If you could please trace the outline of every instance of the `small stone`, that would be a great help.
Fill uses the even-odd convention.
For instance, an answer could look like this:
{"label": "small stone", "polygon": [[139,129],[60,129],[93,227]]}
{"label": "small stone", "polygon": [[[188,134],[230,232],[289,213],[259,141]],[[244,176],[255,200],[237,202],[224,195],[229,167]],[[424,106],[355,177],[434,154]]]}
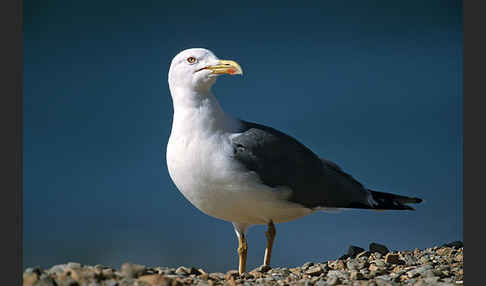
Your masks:
{"label": "small stone", "polygon": [[345,260],[349,258],[350,258],[350,256],[346,254],[343,255],[338,258],[338,260]]}
{"label": "small stone", "polygon": [[269,265],[263,265],[259,266],[259,267],[254,270],[261,273],[265,273],[272,269]]}
{"label": "small stone", "polygon": [[410,278],[416,277],[420,275],[427,270],[434,268],[430,265],[425,265],[414,269],[407,272],[407,276]]}
{"label": "small stone", "polygon": [[170,286],[171,284],[172,279],[162,276],[164,275],[156,274],[152,274],[150,275],[144,275],[139,277],[138,280],[150,284],[148,285],[157,286]]}
{"label": "small stone", "polygon": [[187,267],[181,266],[176,269],[175,273],[181,275],[187,275],[191,274],[191,269]]}
{"label": "small stone", "polygon": [[380,278],[376,278],[375,281],[376,285],[379,286],[393,286],[393,283],[391,281]]}
{"label": "small stone", "polygon": [[347,269],[352,270],[357,270],[361,269],[359,267],[359,263],[355,260],[351,260],[346,263],[346,265]]}
{"label": "small stone", "polygon": [[23,275],[23,286],[32,286],[38,281],[39,277],[39,275],[35,272],[24,272]]}
{"label": "small stone", "polygon": [[136,280],[132,278],[124,277],[126,278],[121,279],[118,283],[117,285],[122,286],[131,286],[135,285]]}
{"label": "small stone", "polygon": [[56,286],[57,284],[51,277],[47,277],[41,277],[35,284],[35,286]]}
{"label": "small stone", "polygon": [[387,253],[385,257],[385,263],[396,264],[401,264],[403,263],[400,259],[398,254]]}
{"label": "small stone", "polygon": [[223,280],[225,278],[225,274],[218,272],[214,272],[216,273],[211,273],[209,274],[209,278],[213,280]]}
{"label": "small stone", "polygon": [[311,276],[317,276],[323,273],[323,269],[319,266],[315,265],[317,266],[313,266],[309,268],[309,269],[305,271],[305,273]]}
{"label": "small stone", "polygon": [[113,279],[108,279],[110,280],[106,280],[102,283],[104,283],[104,286],[117,286],[118,284],[118,282],[117,281]]}
{"label": "small stone", "polygon": [[82,267],[80,263],[72,262],[68,262],[66,266],[71,269],[81,269]]}
{"label": "small stone", "polygon": [[464,247],[464,243],[460,241],[456,241],[442,245],[448,247],[460,248]]}
{"label": "small stone", "polygon": [[384,245],[372,242],[369,246],[369,251],[373,253],[373,252],[377,252],[383,255],[385,255],[389,252],[388,248]]}
{"label": "small stone", "polygon": [[418,261],[417,258],[410,254],[403,254],[403,256],[402,257],[405,263],[405,265],[410,266],[416,265]]}
{"label": "small stone", "polygon": [[225,274],[224,279],[227,280],[235,279],[235,278],[239,277],[239,272],[236,270],[230,270]]}
{"label": "small stone", "polygon": [[366,250],[360,247],[351,245],[352,246],[349,246],[347,254],[349,257],[354,258],[360,253]]}
{"label": "small stone", "polygon": [[355,270],[352,270],[350,273],[350,279],[353,280],[360,280],[364,278],[364,275],[361,273]]}
{"label": "small stone", "polygon": [[441,256],[446,256],[451,254],[453,250],[452,248],[446,247],[442,247],[436,251],[437,254]]}
{"label": "small stone", "polygon": [[[56,285],[59,286],[79,286],[79,285],[78,281],[76,281],[72,278],[71,277],[63,276],[63,277],[59,279],[55,279]],[[86,283],[83,283],[83,285],[86,285]]]}
{"label": "small stone", "polygon": [[46,271],[50,274],[54,273],[59,274],[60,274],[65,272],[67,268],[67,266],[63,264],[59,264],[61,265],[56,265],[52,266],[49,270]]}
{"label": "small stone", "polygon": [[340,281],[338,277],[334,276],[329,276],[331,277],[328,277],[326,281],[327,283],[327,285],[333,286],[337,285]]}
{"label": "small stone", "polygon": [[106,269],[101,270],[101,273],[104,278],[105,279],[109,279],[115,277],[115,270],[110,268],[106,268]]}
{"label": "small stone", "polygon": [[377,265],[376,267],[376,264],[371,264],[368,269],[370,270],[368,271],[377,271],[379,269]]}
{"label": "small stone", "polygon": [[137,277],[142,275],[145,272],[146,268],[144,265],[141,265],[129,263],[127,262],[128,263],[124,263],[121,267],[121,271],[122,275],[127,277],[130,278],[137,278]]}
{"label": "small stone", "polygon": [[380,259],[378,260],[376,260],[372,262],[376,264],[376,266],[383,268],[386,266],[384,260]]}
{"label": "small stone", "polygon": [[339,278],[341,280],[346,280],[348,277],[347,272],[339,270],[331,270],[327,273],[327,277],[335,276]]}
{"label": "small stone", "polygon": [[328,263],[328,267],[335,270],[343,270],[345,269],[345,265],[343,261],[344,260],[338,260],[334,261],[329,261]]}
{"label": "small stone", "polygon": [[368,257],[372,254],[368,251],[364,251],[360,253],[355,257],[359,258],[364,257]]}
{"label": "small stone", "polygon": [[425,255],[419,258],[419,263],[424,264],[426,264],[430,262],[430,257],[427,255]]}
{"label": "small stone", "polygon": [[302,267],[304,270],[305,270],[314,265],[314,263],[312,262],[307,262],[303,264]]}

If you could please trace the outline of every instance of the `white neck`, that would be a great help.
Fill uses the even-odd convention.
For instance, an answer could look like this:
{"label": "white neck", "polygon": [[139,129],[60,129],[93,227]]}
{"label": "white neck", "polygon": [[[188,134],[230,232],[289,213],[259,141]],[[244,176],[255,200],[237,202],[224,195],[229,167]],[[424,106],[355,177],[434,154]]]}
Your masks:
{"label": "white neck", "polygon": [[240,124],[238,120],[226,114],[223,110],[210,90],[204,91],[195,91],[187,89],[176,88],[171,90],[174,109],[174,114],[172,128],[172,133],[187,134],[193,134],[198,130],[209,134],[215,132],[236,132]]}

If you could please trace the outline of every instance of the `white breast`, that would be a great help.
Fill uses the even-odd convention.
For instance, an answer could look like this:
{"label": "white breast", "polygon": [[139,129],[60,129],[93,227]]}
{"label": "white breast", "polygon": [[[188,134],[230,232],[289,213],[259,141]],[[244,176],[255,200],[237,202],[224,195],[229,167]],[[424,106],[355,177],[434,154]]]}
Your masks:
{"label": "white breast", "polygon": [[255,173],[247,170],[238,162],[232,158],[233,152],[229,139],[230,135],[237,131],[239,122],[229,117],[223,118],[224,113],[215,114],[212,106],[193,109],[178,110],[174,115],[174,119],[166,156],[169,173],[173,181],[182,194],[195,206],[206,214],[221,219],[233,222],[249,224],[265,224],[272,220],[277,223],[294,219],[309,214],[311,210],[285,200],[290,194],[291,190],[283,188],[275,189],[262,184]]}

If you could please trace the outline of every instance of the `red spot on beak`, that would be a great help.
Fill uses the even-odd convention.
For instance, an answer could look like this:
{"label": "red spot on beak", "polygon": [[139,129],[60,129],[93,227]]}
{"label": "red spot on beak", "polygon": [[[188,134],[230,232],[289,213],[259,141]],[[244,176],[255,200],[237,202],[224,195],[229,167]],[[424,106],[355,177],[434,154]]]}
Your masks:
{"label": "red spot on beak", "polygon": [[237,71],[233,69],[229,69],[226,71],[230,74],[232,74],[236,72]]}

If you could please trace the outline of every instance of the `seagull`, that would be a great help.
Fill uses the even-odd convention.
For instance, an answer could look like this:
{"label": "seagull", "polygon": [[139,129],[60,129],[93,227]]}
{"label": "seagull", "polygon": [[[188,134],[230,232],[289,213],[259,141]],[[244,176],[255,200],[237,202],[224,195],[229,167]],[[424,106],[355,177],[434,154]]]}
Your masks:
{"label": "seagull", "polygon": [[266,237],[267,241],[263,265],[270,266],[273,243],[276,235],[275,224],[294,220],[317,211],[353,208],[379,210],[415,210],[407,203],[420,203],[422,199],[371,190],[364,186],[335,163],[317,155],[304,145],[292,137],[271,127],[238,119],[224,112],[211,90],[220,75],[242,75],[243,71],[239,64],[232,60],[222,60],[209,50],[201,48],[192,48],[181,51],[172,59],[168,75],[168,82],[173,104],[173,119],[171,132],[167,147],[166,158],[169,175],[176,186],[186,199],[205,214],[232,223],[238,239],[238,251],[239,260],[238,271],[241,276],[246,270],[247,251],[246,232],[251,225],[267,225]]}

